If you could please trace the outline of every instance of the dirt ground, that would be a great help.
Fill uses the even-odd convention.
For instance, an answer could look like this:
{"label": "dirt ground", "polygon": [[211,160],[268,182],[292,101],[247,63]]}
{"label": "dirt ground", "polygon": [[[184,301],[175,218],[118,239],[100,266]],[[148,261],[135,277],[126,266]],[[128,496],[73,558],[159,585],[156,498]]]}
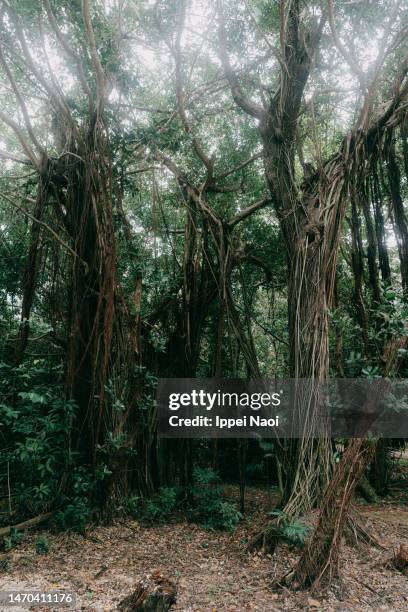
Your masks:
{"label": "dirt ground", "polygon": [[[398,504],[396,497],[382,506],[361,505],[359,509],[384,549],[363,545],[356,547],[342,546],[342,580],[334,583],[326,593],[273,591],[270,583],[286,572],[300,552],[285,545],[280,545],[274,556],[246,553],[244,545],[249,530],[256,523],[262,524],[266,512],[271,510],[271,497],[262,489],[249,489],[247,496],[247,517],[234,534],[207,531],[201,527],[184,522],[147,528],[131,521],[121,522],[109,527],[98,526],[89,529],[85,536],[72,533],[57,534],[46,531],[51,551],[46,555],[36,554],[35,547],[38,532],[27,533],[23,542],[9,556],[0,574],[0,590],[36,589],[41,590],[70,589],[77,594],[77,610],[115,610],[118,602],[131,591],[134,584],[142,575],[158,569],[175,579],[178,585],[178,598],[174,610],[211,612],[228,611],[322,610],[327,611],[408,610],[408,577],[386,564],[400,544],[408,545],[408,508]],[[228,494],[237,495],[236,491],[231,489]],[[17,612],[18,608],[6,608]]]}

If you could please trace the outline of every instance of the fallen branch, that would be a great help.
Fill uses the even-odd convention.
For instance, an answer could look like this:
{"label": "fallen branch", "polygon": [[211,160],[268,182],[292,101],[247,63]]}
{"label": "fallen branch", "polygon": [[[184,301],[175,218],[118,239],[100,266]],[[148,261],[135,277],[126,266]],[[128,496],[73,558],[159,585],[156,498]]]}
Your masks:
{"label": "fallen branch", "polygon": [[55,512],[48,512],[27,520],[15,525],[11,525],[6,527],[0,528],[0,537],[3,537],[9,535],[13,529],[17,530],[21,530],[29,528],[37,525],[44,522],[50,518]]}

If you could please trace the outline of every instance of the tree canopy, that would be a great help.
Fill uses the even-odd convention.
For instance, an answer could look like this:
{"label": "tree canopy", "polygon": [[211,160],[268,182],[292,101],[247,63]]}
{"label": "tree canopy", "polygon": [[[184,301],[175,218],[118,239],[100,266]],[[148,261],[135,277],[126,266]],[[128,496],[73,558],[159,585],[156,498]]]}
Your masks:
{"label": "tree canopy", "polygon": [[[40,0],[1,0],[0,9],[0,407],[1,438],[0,489],[13,514],[39,514],[58,508],[61,525],[84,524],[95,514],[110,519],[134,491],[148,498],[163,486],[181,485],[189,504],[198,469],[208,465],[240,483],[242,510],[247,459],[274,457],[274,482],[279,485],[285,512],[291,517],[322,503],[324,521],[332,524],[331,541],[339,541],[347,515],[335,505],[342,490],[348,505],[360,478],[374,461],[375,447],[364,441],[353,443],[344,454],[343,472],[336,470],[331,439],[312,440],[305,424],[304,438],[264,449],[262,443],[238,441],[239,468],[231,457],[229,442],[182,441],[178,444],[156,438],[155,394],[158,378],[222,377],[227,378],[298,377],[320,382],[330,377],[404,376],[406,372],[406,324],[408,289],[408,229],[406,207],[408,195],[408,7],[401,0],[210,0]],[[308,551],[296,573],[299,583],[311,582],[324,571]],[[326,531],[313,537],[320,560],[325,558]],[[352,483],[344,484],[345,465],[356,475]],[[328,511],[328,504],[342,515],[338,523]]]}

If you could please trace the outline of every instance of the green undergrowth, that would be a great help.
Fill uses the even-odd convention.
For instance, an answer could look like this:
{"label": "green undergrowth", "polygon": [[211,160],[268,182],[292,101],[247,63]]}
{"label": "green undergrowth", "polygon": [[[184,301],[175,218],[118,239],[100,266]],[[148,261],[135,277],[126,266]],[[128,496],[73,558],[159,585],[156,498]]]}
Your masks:
{"label": "green undergrowth", "polygon": [[238,510],[236,504],[226,499],[219,475],[210,468],[195,468],[193,475],[193,484],[187,492],[180,488],[174,487],[162,487],[151,498],[146,498],[136,495],[130,497],[125,501],[124,509],[133,517],[145,524],[150,525],[171,520],[177,515],[185,515],[190,522],[199,524],[209,530],[222,530],[233,532],[243,517]]}

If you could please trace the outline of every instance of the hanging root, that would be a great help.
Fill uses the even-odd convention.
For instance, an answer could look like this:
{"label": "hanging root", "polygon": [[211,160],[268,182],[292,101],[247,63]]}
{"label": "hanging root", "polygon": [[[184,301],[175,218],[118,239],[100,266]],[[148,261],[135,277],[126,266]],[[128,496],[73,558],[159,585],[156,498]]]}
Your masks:
{"label": "hanging root", "polygon": [[349,513],[346,524],[344,534],[345,541],[351,546],[357,546],[360,544],[372,546],[384,550],[385,548],[370,531],[368,526],[364,524],[356,510],[352,509]]}
{"label": "hanging root", "polygon": [[273,555],[281,537],[281,533],[276,518],[270,521],[261,529],[256,531],[249,540],[246,546],[246,551],[251,552],[255,550],[259,550],[263,553]]}

